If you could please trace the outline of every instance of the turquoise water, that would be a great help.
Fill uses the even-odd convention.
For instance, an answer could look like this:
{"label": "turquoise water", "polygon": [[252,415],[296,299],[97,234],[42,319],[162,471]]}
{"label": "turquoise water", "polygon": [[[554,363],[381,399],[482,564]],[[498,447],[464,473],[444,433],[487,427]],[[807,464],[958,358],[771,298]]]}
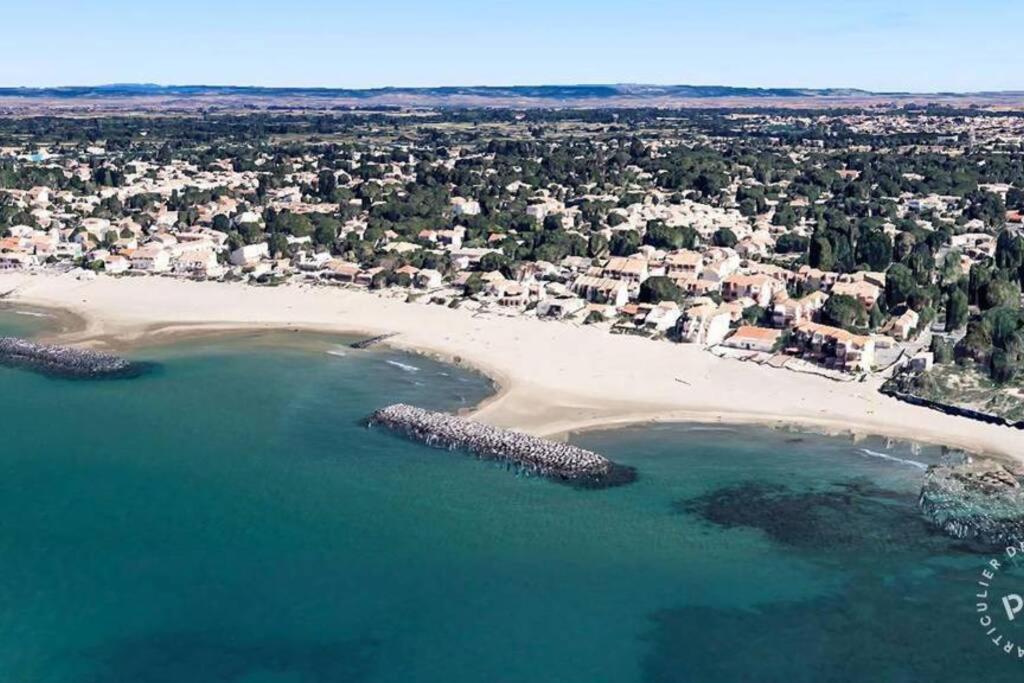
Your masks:
{"label": "turquoise water", "polygon": [[[508,473],[498,466],[412,444],[358,424],[372,409],[398,400],[448,410],[472,405],[492,391],[483,378],[422,358],[378,350],[358,352],[331,338],[276,336],[187,343],[138,354],[162,364],[153,375],[123,382],[72,382],[0,368],[0,635],[0,682],[459,681],[1019,680],[1023,667],[987,643],[974,614],[974,581],[986,560],[926,531],[914,510],[920,468],[861,450],[925,464],[946,457],[938,452],[769,431],[681,425],[587,433],[576,440],[640,471],[635,485],[602,491],[580,490]],[[0,317],[0,333],[28,333],[40,323],[9,315]]]}

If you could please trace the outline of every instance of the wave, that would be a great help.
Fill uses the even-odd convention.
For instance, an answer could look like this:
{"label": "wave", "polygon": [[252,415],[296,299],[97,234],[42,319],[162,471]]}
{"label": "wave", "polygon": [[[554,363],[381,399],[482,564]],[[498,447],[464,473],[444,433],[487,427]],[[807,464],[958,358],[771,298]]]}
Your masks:
{"label": "wave", "polygon": [[385,362],[389,364],[399,368],[407,372],[419,372],[421,369],[413,365],[402,363],[398,361],[392,360],[386,360]]}
{"label": "wave", "polygon": [[346,357],[347,353],[341,349],[330,349],[325,352],[329,355],[340,357]]}
{"label": "wave", "polygon": [[32,317],[41,318],[49,318],[54,317],[49,314],[32,311],[22,310],[15,310],[14,313],[18,315],[28,316]]}
{"label": "wave", "polygon": [[924,463],[915,460],[907,459],[875,451],[865,448],[860,448],[859,451],[865,455],[870,457],[874,457],[913,466],[923,470],[927,469],[928,465]]}

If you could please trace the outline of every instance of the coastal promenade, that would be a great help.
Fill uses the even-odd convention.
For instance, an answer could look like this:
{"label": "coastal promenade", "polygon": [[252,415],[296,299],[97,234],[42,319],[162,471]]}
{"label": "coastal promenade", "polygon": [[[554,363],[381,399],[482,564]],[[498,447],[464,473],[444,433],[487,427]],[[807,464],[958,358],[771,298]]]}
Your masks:
{"label": "coastal promenade", "polygon": [[473,419],[546,437],[583,429],[656,420],[680,420],[798,426],[830,433],[871,434],[944,445],[1024,460],[1024,441],[1019,430],[976,422],[903,403],[877,392],[877,381],[844,383],[715,357],[696,346],[658,342],[569,324],[528,319],[475,316],[469,312],[384,298],[368,292],[309,286],[254,287],[240,284],[183,281],[166,278],[99,278],[83,282],[67,275],[0,273],[0,292],[9,292],[7,303],[62,309],[83,319],[82,328],[48,341],[101,345],[115,349],[171,341],[180,336],[248,329],[285,329],[376,334],[396,333],[386,344],[474,367],[493,378],[501,389],[474,412]]}

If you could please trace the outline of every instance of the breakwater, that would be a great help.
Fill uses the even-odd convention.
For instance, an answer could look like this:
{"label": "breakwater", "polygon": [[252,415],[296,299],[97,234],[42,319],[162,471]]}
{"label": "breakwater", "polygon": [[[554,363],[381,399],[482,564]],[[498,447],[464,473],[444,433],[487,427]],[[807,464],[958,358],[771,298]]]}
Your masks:
{"label": "breakwater", "polygon": [[396,404],[375,411],[368,420],[369,424],[384,426],[407,437],[431,446],[451,450],[466,450],[481,458],[507,463],[521,471],[588,488],[600,488],[630,483],[636,479],[634,468],[619,465],[596,453],[569,444],[556,442],[510,430],[502,429],[464,418],[427,410],[404,404]]}
{"label": "breakwater", "polygon": [[113,355],[90,350],[71,347],[42,344],[14,337],[0,337],[0,365],[29,369],[51,376],[78,379],[123,378],[136,377],[145,371],[147,365],[130,361]]}

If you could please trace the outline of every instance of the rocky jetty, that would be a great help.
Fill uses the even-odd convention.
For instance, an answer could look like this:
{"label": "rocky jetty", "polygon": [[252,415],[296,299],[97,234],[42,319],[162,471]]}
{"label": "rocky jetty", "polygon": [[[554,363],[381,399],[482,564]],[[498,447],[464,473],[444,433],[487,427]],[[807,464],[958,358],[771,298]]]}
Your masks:
{"label": "rocky jetty", "polygon": [[927,471],[920,495],[919,504],[926,518],[931,525],[954,537],[989,546],[1003,546],[1024,540],[1024,488],[1022,484],[1022,474],[992,460],[980,459],[957,465],[932,465]]}
{"label": "rocky jetty", "polygon": [[636,479],[635,469],[618,465],[598,454],[569,444],[551,441],[510,430],[502,429],[448,414],[430,411],[404,404],[395,404],[376,411],[369,419],[370,425],[382,425],[419,442],[435,447],[453,450],[466,450],[481,458],[508,463],[521,471],[588,488],[601,488],[629,483]]}
{"label": "rocky jetty", "polygon": [[0,337],[0,365],[30,369],[51,376],[76,379],[129,378],[141,375],[146,366],[116,356],[85,349],[36,343],[31,341],[10,337]]}
{"label": "rocky jetty", "polygon": [[378,344],[396,335],[394,333],[390,333],[372,337],[354,342],[349,345],[352,349],[366,349]]}

